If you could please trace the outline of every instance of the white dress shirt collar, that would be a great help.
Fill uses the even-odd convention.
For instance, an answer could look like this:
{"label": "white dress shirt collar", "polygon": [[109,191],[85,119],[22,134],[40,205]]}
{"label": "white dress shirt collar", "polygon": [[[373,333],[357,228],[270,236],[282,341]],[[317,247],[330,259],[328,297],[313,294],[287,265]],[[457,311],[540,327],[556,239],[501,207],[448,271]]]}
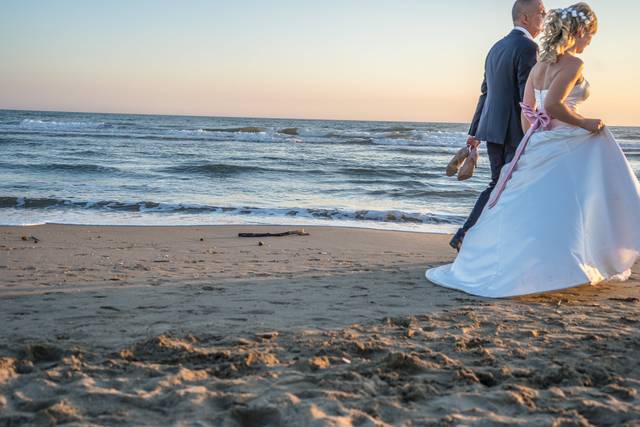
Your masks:
{"label": "white dress shirt collar", "polygon": [[530,33],[526,28],[519,26],[515,26],[514,29],[518,30],[524,33],[526,37],[533,41],[535,41],[531,34]]}

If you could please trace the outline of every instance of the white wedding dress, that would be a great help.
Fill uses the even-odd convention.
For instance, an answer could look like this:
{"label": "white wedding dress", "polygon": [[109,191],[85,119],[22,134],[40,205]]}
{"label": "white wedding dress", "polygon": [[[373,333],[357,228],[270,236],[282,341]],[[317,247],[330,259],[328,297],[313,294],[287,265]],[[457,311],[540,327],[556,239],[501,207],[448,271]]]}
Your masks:
{"label": "white wedding dress", "polygon": [[[640,184],[621,149],[607,128],[598,134],[554,120],[551,130],[534,133],[496,205],[491,209],[486,207],[475,226],[468,231],[461,249],[454,263],[430,269],[426,273],[427,279],[436,284],[480,296],[495,298],[540,293],[600,282],[612,278],[628,277],[640,251]],[[565,101],[574,111],[588,96],[589,84],[585,80],[576,86]],[[535,90],[537,106],[543,105],[547,91]],[[509,166],[504,166],[501,173],[505,174]]]}

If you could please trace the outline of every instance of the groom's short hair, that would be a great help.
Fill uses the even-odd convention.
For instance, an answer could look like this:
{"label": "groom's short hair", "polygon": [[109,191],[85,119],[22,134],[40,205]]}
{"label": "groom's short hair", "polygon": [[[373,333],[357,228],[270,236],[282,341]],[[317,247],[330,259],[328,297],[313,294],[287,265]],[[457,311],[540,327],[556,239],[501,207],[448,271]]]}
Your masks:
{"label": "groom's short hair", "polygon": [[536,0],[516,0],[513,6],[512,11],[512,16],[513,22],[516,22],[522,14],[524,14],[527,8],[531,6],[534,2]]}

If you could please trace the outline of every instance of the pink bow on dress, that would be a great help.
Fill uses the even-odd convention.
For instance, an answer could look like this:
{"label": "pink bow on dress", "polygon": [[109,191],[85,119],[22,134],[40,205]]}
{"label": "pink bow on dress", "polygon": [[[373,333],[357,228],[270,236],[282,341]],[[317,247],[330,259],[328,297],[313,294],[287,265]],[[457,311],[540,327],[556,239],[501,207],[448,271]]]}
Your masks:
{"label": "pink bow on dress", "polygon": [[513,159],[509,164],[507,172],[503,175],[501,177],[490,197],[488,204],[489,209],[493,208],[497,203],[508,182],[511,177],[514,170],[528,143],[531,136],[537,131],[541,129],[548,130],[551,124],[551,117],[544,111],[535,110],[531,107],[523,103],[520,103],[524,115],[531,124],[531,126],[520,143],[517,149]]}

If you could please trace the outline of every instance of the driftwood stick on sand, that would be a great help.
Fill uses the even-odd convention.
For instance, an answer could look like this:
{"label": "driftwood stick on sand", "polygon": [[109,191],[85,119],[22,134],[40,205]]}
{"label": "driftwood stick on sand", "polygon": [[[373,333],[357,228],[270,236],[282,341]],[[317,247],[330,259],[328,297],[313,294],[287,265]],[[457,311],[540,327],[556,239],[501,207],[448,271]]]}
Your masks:
{"label": "driftwood stick on sand", "polygon": [[295,230],[278,233],[239,233],[238,236],[241,237],[277,237],[293,235],[306,236],[311,235],[303,230],[305,229],[298,229],[300,230]]}

